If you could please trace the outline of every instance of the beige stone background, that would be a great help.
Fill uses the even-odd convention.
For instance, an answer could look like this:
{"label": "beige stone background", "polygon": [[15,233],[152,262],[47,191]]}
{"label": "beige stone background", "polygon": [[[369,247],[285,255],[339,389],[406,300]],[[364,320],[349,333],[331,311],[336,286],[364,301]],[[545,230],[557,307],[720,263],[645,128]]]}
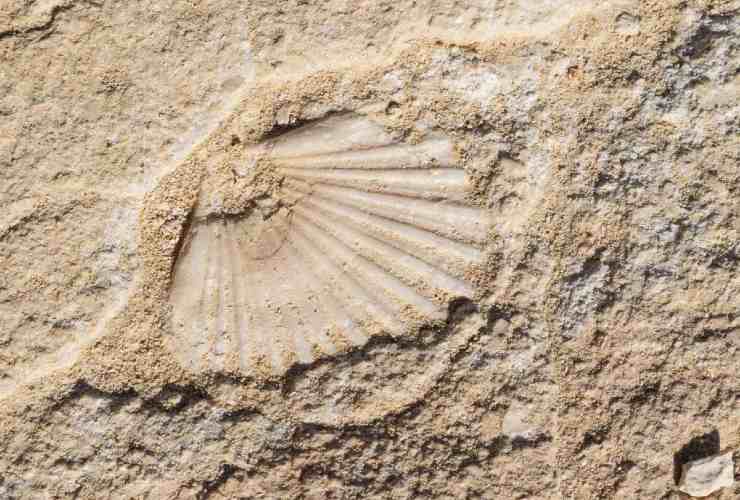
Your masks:
{"label": "beige stone background", "polygon": [[[714,494],[714,499],[740,499],[740,156],[739,3],[735,1],[470,0],[322,1],[306,0],[238,1],[2,0],[0,12],[0,498],[213,498],[296,498],[679,499],[677,472],[685,461],[721,451],[734,452],[735,485]],[[481,203],[492,216],[490,294],[452,309],[445,327],[408,341],[385,339],[271,381],[229,375],[195,376],[179,367],[170,352],[166,294],[174,250],[206,164],[220,154],[239,158],[228,137],[244,145],[332,111],[365,109],[385,115],[389,127],[421,122],[445,130],[458,140]]]}

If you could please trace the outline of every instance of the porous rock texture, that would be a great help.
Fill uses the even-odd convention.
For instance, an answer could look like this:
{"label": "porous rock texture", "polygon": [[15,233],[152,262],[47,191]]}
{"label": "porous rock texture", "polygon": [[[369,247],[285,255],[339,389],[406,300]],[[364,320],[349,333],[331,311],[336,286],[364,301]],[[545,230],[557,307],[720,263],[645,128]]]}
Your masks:
{"label": "porous rock texture", "polygon": [[[717,499],[740,498],[740,104],[740,2],[718,0],[550,0],[238,1],[6,0],[0,8],[0,499],[50,498],[303,498],[676,499],[683,465],[721,452],[733,454],[735,483],[715,493]],[[376,335],[366,343],[292,367],[283,374],[221,370],[192,371],[178,361],[169,296],[176,259],[198,200],[217,192],[226,213],[254,210],[281,178],[238,176],[248,150],[299,126],[342,113],[365,115],[411,145],[431,131],[450,137],[472,186],[468,202],[486,210],[492,225],[483,238],[486,261],[473,278],[476,294],[448,301],[446,319],[403,336]]]}

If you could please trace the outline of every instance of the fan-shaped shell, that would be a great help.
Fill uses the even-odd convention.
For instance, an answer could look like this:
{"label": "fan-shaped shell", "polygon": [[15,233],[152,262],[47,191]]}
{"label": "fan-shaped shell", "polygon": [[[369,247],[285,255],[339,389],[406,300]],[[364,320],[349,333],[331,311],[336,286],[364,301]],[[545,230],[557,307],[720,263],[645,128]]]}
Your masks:
{"label": "fan-shaped shell", "polygon": [[245,217],[206,217],[193,221],[176,264],[171,297],[176,350],[183,363],[193,370],[228,370],[282,374],[296,363],[310,363],[319,357],[367,342],[372,335],[402,335],[446,317],[449,302],[458,297],[472,297],[475,289],[465,278],[482,260],[488,222],[485,211],[465,203],[469,187],[465,173],[458,165],[451,140],[434,134],[417,144],[402,143],[373,121],[357,115],[341,115],[288,132],[260,148],[283,179],[280,190],[284,206],[265,221],[258,213]]}

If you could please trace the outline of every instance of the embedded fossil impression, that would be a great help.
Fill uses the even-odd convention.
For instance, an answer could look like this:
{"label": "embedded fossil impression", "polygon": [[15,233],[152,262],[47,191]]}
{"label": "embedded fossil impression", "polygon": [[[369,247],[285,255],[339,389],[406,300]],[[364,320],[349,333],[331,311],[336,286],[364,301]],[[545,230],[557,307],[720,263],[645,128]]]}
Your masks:
{"label": "embedded fossil impression", "polygon": [[265,217],[257,212],[242,216],[195,216],[176,262],[172,292],[174,347],[182,363],[190,369],[250,373],[282,374],[297,363],[306,363],[364,343],[374,335],[410,336],[424,326],[445,320],[452,299],[475,296],[473,277],[482,262],[488,223],[485,211],[466,202],[469,186],[464,170],[458,166],[451,140],[431,133],[419,144],[403,143],[368,118],[357,115],[338,115],[293,130],[261,146],[263,157],[281,178],[276,205],[282,207]]}

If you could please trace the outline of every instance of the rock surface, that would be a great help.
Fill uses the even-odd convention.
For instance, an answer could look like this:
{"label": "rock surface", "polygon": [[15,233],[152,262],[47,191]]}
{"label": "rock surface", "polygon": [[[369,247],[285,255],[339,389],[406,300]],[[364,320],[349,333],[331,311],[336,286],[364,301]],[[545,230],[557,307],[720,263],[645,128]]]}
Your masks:
{"label": "rock surface", "polygon": [[[0,498],[678,498],[679,464],[671,459],[696,437],[713,432],[735,460],[723,464],[722,477],[738,476],[740,417],[740,4],[734,0],[8,0],[0,5]],[[269,153],[303,127],[320,126],[337,116],[361,116],[387,142],[362,146],[350,126],[332,136],[345,144],[286,166],[323,169],[317,181],[302,185],[312,207],[326,204],[324,184],[362,180],[365,198],[340,198],[341,213],[358,217],[353,227],[366,236],[345,238],[351,218],[322,216],[326,233],[301,246],[325,266],[289,263],[303,292],[299,309],[219,265],[202,279],[219,305],[202,341],[193,335],[187,348],[174,325],[173,291],[190,233],[202,221],[257,217],[246,237],[281,213],[289,222],[300,215],[280,156]],[[239,306],[228,283],[237,283],[271,310],[276,326],[260,330],[267,345],[305,341],[276,362],[283,370],[245,368],[235,358],[215,366],[184,362],[182,355],[220,361],[235,338],[254,339],[224,312]],[[444,136],[454,150],[454,166],[432,156],[417,166],[408,152]],[[301,241],[296,225],[267,238],[259,258]],[[427,258],[468,288],[432,287]],[[344,310],[343,322],[326,330],[311,314]],[[371,332],[366,341],[350,343],[343,329],[354,322]],[[740,481],[714,494],[720,500],[740,498]],[[475,223],[448,224],[464,206]],[[248,323],[267,309],[253,306],[239,321]],[[425,299],[436,305],[434,316],[417,314]],[[450,255],[475,255],[470,267]],[[336,306],[366,296],[355,308]]]}
{"label": "rock surface", "polygon": [[681,481],[679,485],[680,490],[694,497],[705,497],[723,488],[732,487],[734,480],[734,467],[732,453],[731,452],[719,456],[709,457],[683,464]]}

